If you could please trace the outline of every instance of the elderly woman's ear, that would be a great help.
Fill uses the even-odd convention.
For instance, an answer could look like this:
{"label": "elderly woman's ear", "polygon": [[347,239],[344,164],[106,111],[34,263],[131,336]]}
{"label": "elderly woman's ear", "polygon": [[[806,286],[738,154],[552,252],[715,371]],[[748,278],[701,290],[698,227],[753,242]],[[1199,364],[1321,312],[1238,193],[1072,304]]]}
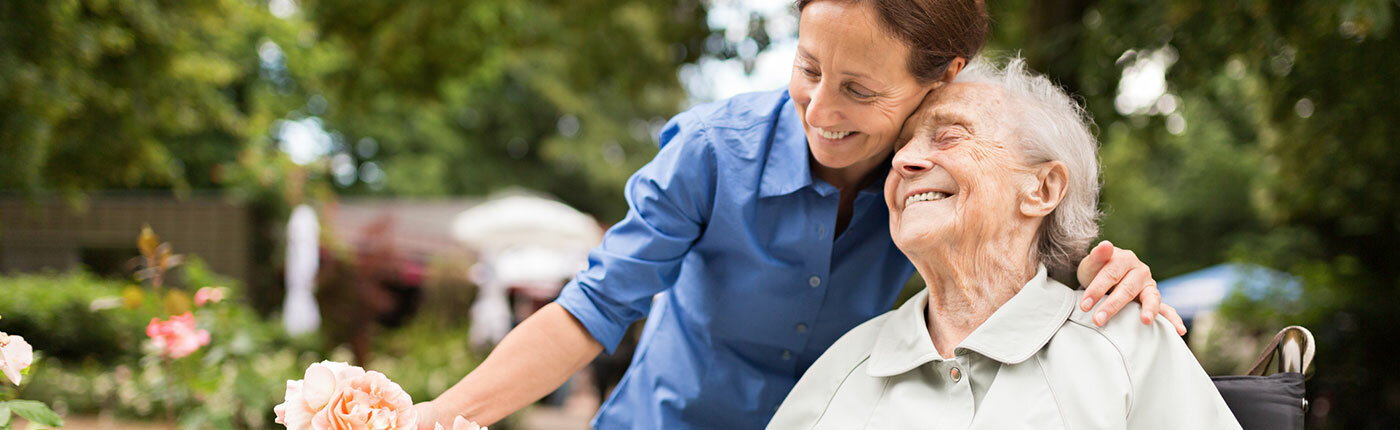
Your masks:
{"label": "elderly woman's ear", "polygon": [[1020,206],[1020,210],[1023,215],[1029,217],[1044,217],[1049,215],[1061,202],[1067,191],[1068,171],[1066,165],[1059,161],[1049,161],[1033,166],[1032,171],[1035,179],[1023,193]]}

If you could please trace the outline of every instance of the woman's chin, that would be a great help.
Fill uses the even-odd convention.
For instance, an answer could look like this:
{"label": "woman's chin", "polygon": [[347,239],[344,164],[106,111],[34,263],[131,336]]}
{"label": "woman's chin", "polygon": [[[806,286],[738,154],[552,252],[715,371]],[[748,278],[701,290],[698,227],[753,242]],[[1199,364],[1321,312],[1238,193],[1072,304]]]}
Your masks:
{"label": "woman's chin", "polygon": [[863,135],[847,136],[839,142],[827,142],[828,139],[814,140],[809,136],[809,151],[816,162],[827,168],[844,169],[859,165],[874,158],[865,153],[862,139],[867,137]]}
{"label": "woman's chin", "polygon": [[892,233],[892,238],[898,248],[908,254],[923,254],[932,249],[942,246],[947,226],[933,224],[916,220],[902,222]]}

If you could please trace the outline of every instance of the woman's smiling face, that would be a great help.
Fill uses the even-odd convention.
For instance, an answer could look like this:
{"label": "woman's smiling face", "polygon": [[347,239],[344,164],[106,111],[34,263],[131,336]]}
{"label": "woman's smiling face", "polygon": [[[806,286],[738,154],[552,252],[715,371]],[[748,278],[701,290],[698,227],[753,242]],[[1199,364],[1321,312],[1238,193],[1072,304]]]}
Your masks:
{"label": "woman's smiling face", "polygon": [[812,156],[822,167],[841,170],[850,169],[863,173],[873,170],[886,161],[903,124],[921,101],[931,85],[921,84],[908,69],[909,48],[884,31],[872,7],[833,1],[821,1],[808,4],[801,12],[798,49],[789,86],[789,90],[803,125]]}
{"label": "woman's smiling face", "polygon": [[1015,146],[1012,126],[1016,120],[1011,102],[1000,89],[984,84],[954,83],[934,91],[905,126],[901,142],[906,142],[893,157],[893,166],[886,182],[885,195],[890,211],[891,234],[897,246],[911,257],[933,251],[967,250],[979,244],[1014,235],[1014,229],[1025,216],[1019,211],[1023,193],[1037,185],[1037,179],[1019,147]]}

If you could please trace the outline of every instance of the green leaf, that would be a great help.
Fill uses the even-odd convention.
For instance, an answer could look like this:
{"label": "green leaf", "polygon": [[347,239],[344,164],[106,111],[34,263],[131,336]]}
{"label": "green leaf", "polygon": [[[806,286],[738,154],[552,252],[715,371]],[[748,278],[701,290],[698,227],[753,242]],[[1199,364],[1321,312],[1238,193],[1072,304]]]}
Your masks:
{"label": "green leaf", "polygon": [[42,402],[27,400],[12,400],[5,403],[12,412],[34,423],[52,427],[60,427],[64,424],[62,418]]}
{"label": "green leaf", "polygon": [[10,429],[11,413],[9,407],[5,404],[0,404],[0,429]]}

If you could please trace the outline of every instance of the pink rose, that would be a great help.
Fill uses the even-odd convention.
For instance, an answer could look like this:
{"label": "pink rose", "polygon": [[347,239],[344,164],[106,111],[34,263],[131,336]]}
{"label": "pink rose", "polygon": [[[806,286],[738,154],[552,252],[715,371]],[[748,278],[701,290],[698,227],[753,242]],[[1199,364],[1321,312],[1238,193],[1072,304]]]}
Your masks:
{"label": "pink rose", "polygon": [[202,307],[210,303],[216,303],[221,302],[224,298],[224,288],[220,287],[205,287],[198,289],[194,296],[194,301],[196,305]]}
{"label": "pink rose", "polygon": [[21,371],[29,367],[33,360],[33,348],[20,336],[13,336],[0,332],[0,370],[14,385],[19,385],[21,381]]}
{"label": "pink rose", "polygon": [[284,403],[275,406],[276,421],[292,430],[312,429],[316,430],[367,429],[380,430],[417,429],[417,414],[410,396],[398,385],[381,373],[337,362],[325,361],[310,365],[303,380],[288,380]]}
{"label": "pink rose", "polygon": [[209,343],[211,335],[205,330],[197,330],[194,317],[187,311],[185,314],[173,316],[167,321],[161,321],[157,318],[153,318],[147,328],[147,334],[164,356],[174,359],[181,358],[190,354]]}
{"label": "pink rose", "polygon": [[[461,416],[457,416],[454,421],[453,426],[451,430],[488,430],[488,427],[483,427],[473,421],[468,420]],[[434,423],[435,430],[447,430],[439,423]]]}

